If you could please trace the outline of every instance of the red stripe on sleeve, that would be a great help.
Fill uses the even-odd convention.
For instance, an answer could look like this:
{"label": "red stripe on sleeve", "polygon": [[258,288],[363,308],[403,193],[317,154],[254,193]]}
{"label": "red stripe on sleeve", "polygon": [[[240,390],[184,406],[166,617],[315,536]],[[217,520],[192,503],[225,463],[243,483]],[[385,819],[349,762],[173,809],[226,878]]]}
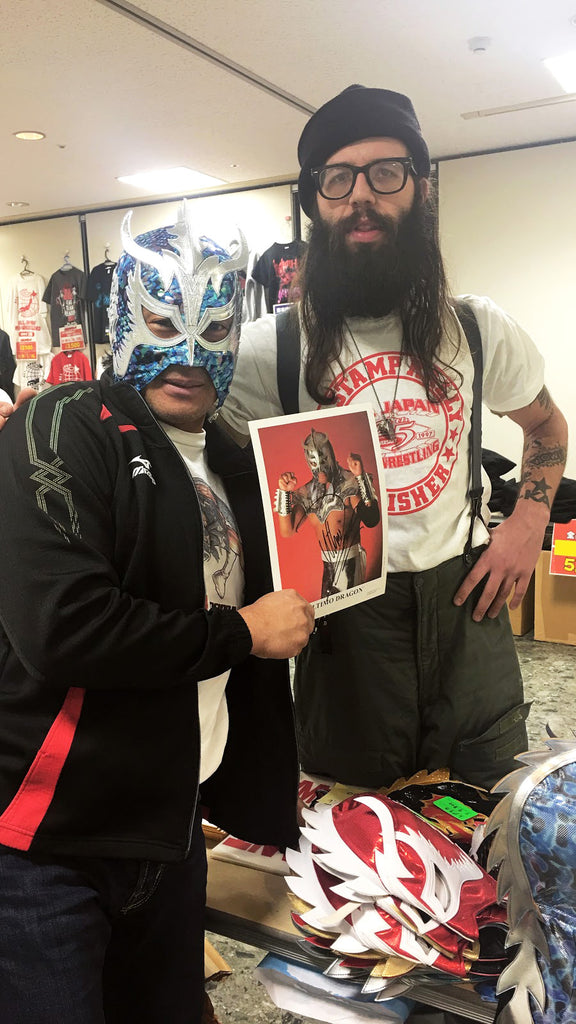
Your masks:
{"label": "red stripe on sleeve", "polygon": [[72,686],[68,691],[63,704],[17,793],[0,818],[0,843],[21,850],[28,850],[54,796],[54,792],[73,741],[83,704],[85,689]]}

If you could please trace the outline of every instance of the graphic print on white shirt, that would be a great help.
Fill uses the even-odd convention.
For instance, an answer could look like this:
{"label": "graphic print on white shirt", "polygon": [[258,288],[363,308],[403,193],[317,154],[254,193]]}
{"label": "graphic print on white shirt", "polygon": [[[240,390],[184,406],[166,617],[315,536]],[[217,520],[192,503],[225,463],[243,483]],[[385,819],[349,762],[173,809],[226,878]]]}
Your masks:
{"label": "graphic print on white shirt", "polygon": [[[12,348],[17,360],[24,362],[34,362],[41,356],[50,352],[52,344],[47,323],[47,306],[41,298],[45,285],[44,280],[39,274],[18,274],[10,283],[8,302],[8,328],[11,338]],[[14,379],[16,384],[24,387],[24,381]]]}
{"label": "graphic print on white shirt", "polygon": [[[458,398],[437,407],[429,402],[406,358],[401,368],[396,397],[398,445],[382,444],[389,504],[388,535],[388,572],[421,572],[462,553],[470,528],[469,482],[469,444],[473,365],[468,345],[463,336],[457,358],[448,338],[443,341],[438,362],[456,383]],[[543,360],[529,336],[512,318],[486,297],[466,295],[460,297],[471,306],[479,325],[483,351],[483,403],[499,415],[532,403],[544,384]],[[322,384],[336,386],[338,404],[368,401],[379,414],[371,379],[385,414],[389,414],[394,395],[402,335],[400,319],[394,315],[375,319],[350,318],[348,325],[358,348],[347,337],[340,364],[335,364]],[[241,435],[248,435],[248,421],[283,415],[277,380],[276,324],[274,316],[266,316],[243,327],[236,371],[229,396],[221,412],[222,419]],[[299,411],[312,412],[319,406],[306,389],[304,369],[307,341],[302,334],[302,360],[299,387]],[[475,519],[473,546],[486,543],[489,535],[482,521]],[[490,496],[489,478],[483,473],[486,503]]]}
{"label": "graphic print on white shirt", "polygon": [[[200,506],[203,528],[204,566],[204,579],[206,595],[206,609],[235,609],[242,606],[244,594],[244,578],[242,548],[238,529],[221,480],[209,467],[206,456],[204,431],[190,433],[163,422],[163,427],[181,455],[194,485]],[[228,713],[225,691],[230,669],[217,676],[198,682],[198,706],[201,738],[200,781],[207,779],[218,767],[222,759],[228,732]]]}
{"label": "graphic print on white shirt", "polygon": [[[414,364],[405,358],[401,365],[398,351],[384,351],[364,356],[351,364],[329,384],[336,394],[336,405],[345,406],[357,401],[377,403],[376,419],[384,467],[387,472],[388,514],[392,516],[410,514],[431,505],[448,483],[458,456],[459,444],[464,425],[464,404],[460,392],[452,386],[451,397],[437,404],[428,399]],[[394,417],[395,439],[387,437],[386,417]],[[398,474],[391,471],[402,469],[402,486],[393,486]]]}
{"label": "graphic print on white shirt", "polygon": [[231,608],[238,607],[233,598],[237,597],[236,586],[234,595],[229,593],[226,603],[227,589],[231,576],[235,568],[242,567],[242,549],[236,523],[229,507],[212,489],[206,481],[194,475],[193,480],[199,499],[203,523],[204,543],[204,571],[207,596],[210,607],[215,605]]}

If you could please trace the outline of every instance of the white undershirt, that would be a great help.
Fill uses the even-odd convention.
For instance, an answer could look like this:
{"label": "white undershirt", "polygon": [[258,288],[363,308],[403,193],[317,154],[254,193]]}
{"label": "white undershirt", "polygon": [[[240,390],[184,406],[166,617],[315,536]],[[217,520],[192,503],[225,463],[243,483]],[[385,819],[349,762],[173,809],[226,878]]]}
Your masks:
{"label": "white undershirt", "polygon": [[[196,489],[202,513],[204,540],[204,575],[207,607],[239,608],[243,602],[244,580],[241,545],[237,528],[221,479],[208,468],[205,449],[205,432],[186,432],[167,424],[161,424],[183,458]],[[200,783],[210,777],[220,764],[226,743],[228,730],[228,714],[225,691],[230,669],[220,675],[198,682],[198,699],[201,742]]]}

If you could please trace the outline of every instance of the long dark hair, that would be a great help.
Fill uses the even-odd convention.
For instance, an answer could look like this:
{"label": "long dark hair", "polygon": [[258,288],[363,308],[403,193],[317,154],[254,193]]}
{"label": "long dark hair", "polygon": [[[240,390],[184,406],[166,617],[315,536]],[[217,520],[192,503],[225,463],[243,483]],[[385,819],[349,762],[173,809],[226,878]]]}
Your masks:
{"label": "long dark hair", "polygon": [[[399,317],[403,331],[402,351],[417,361],[428,399],[437,403],[449,395],[453,388],[440,367],[450,365],[439,359],[440,345],[447,332],[454,338],[454,358],[459,348],[457,321],[452,306],[439,244],[437,218],[434,204],[430,197],[423,200],[417,186],[413,207],[399,226],[395,243],[384,256],[381,280],[374,282],[374,270],[368,277],[360,270],[352,287],[366,293],[356,309],[346,308],[349,274],[344,268],[340,276],[334,270],[346,256],[335,257],[330,230],[315,212],[309,235],[309,245],[297,282],[300,293],[302,322],[308,342],[305,370],[305,385],[311,397],[320,404],[327,405],[335,402],[335,396],[325,383],[327,367],[335,361],[343,369],[340,358],[344,342],[345,315],[382,315],[395,311]],[[378,256],[370,257],[375,264]]]}

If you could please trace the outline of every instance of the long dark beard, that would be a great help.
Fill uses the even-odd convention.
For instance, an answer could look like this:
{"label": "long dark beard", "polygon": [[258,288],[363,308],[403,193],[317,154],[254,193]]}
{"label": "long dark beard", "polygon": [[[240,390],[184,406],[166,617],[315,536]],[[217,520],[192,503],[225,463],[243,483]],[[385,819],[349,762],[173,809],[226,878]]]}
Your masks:
{"label": "long dark beard", "polygon": [[366,212],[356,212],[334,226],[316,217],[311,226],[304,274],[309,295],[318,320],[340,321],[347,316],[379,317],[401,307],[421,273],[422,252],[424,248],[422,219],[419,204],[415,205],[398,223],[393,219],[371,211],[368,215],[374,226],[382,230],[384,237],[378,247],[368,243],[360,243],[351,249],[346,242],[347,233],[363,218],[367,216]]}
{"label": "long dark beard", "polygon": [[345,234],[361,217],[356,213],[338,226],[325,226],[316,212],[309,233],[309,246],[299,278],[302,323],[309,342],[305,368],[306,389],[319,404],[331,404],[336,397],[324,387],[328,366],[339,361],[343,343],[345,318],[353,316],[379,317],[394,311],[401,321],[404,352],[418,360],[426,393],[432,401],[447,392],[446,380],[435,360],[444,365],[439,355],[447,324],[454,321],[438,238],[436,214],[430,199],[422,200],[417,190],[412,208],[398,223],[387,217],[370,212],[373,223],[382,229],[385,238],[378,247],[367,243],[349,249],[345,242]]}

